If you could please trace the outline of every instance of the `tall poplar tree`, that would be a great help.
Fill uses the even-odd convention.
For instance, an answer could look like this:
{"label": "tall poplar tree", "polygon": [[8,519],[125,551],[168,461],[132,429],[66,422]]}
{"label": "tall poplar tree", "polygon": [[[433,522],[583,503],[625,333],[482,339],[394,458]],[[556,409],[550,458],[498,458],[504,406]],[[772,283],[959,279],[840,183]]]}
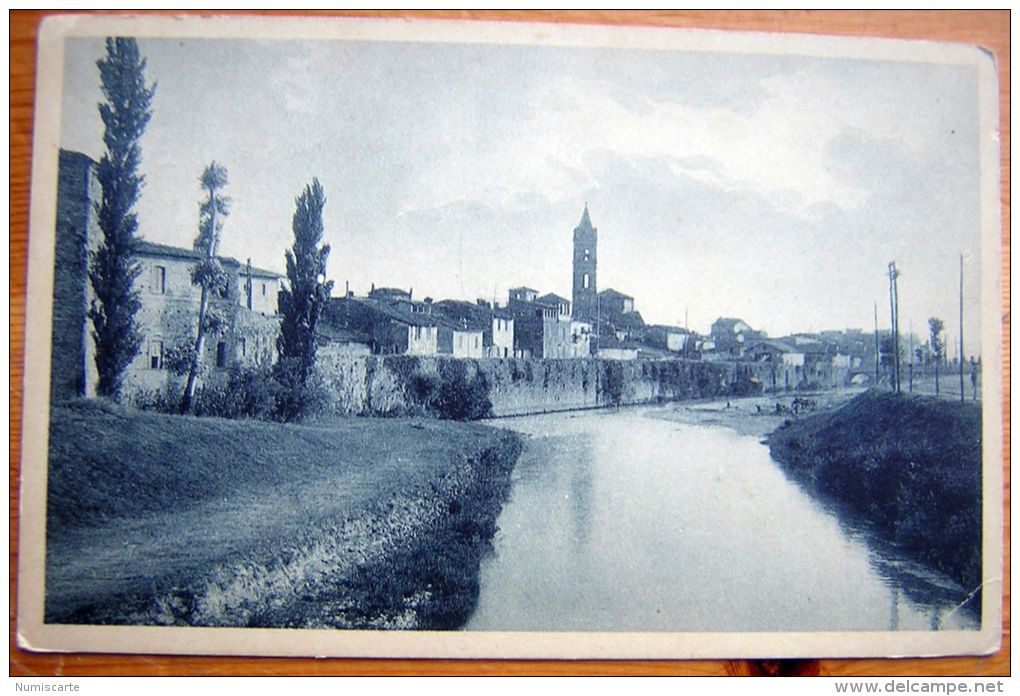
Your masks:
{"label": "tall poplar tree", "polygon": [[139,141],[151,116],[150,107],[156,85],[146,86],[144,73],[147,62],[140,55],[134,38],[106,38],[106,56],[97,61],[105,103],[98,106],[105,129],[103,139],[106,150],[99,163],[97,175],[102,191],[101,200],[96,207],[101,237],[97,249],[90,257],[89,277],[95,297],[89,311],[96,350],[95,360],[98,373],[97,393],[102,396],[119,400],[125,371],[140,349],[143,337],[134,318],[142,304],[134,283],[142,269],[134,258],[137,245],[137,217],[134,211],[144,179],[138,172],[141,155]]}
{"label": "tall poplar tree", "polygon": [[208,197],[200,206],[199,233],[194,243],[194,249],[202,254],[202,259],[192,270],[192,282],[201,289],[196,340],[190,358],[188,376],[181,404],[181,413],[188,413],[192,410],[195,387],[204,352],[205,337],[210,328],[209,304],[211,297],[226,291],[229,278],[219,262],[217,256],[223,220],[228,214],[229,200],[218,192],[228,184],[227,169],[213,161],[204,171],[199,180]]}
{"label": "tall poplar tree", "polygon": [[942,336],[944,328],[944,324],[942,320],[935,317],[929,318],[930,346],[931,353],[934,359],[935,369],[935,394],[939,395],[939,371],[945,350],[945,345]]}
{"label": "tall poplar tree", "polygon": [[279,303],[282,320],[277,345],[279,356],[276,376],[283,386],[279,406],[280,415],[288,421],[300,418],[306,407],[308,379],[314,369],[318,322],[332,290],[333,282],[326,280],[325,275],[330,246],[321,242],[324,230],[322,215],[325,203],[324,191],[316,178],[296,200],[296,210],[293,217],[294,249],[286,251],[286,263],[289,286],[280,292]]}

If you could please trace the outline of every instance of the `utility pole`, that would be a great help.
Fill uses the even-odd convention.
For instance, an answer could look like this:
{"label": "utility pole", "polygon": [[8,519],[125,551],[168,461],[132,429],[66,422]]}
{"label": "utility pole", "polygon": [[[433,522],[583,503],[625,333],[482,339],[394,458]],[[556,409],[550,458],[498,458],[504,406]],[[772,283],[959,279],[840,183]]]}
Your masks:
{"label": "utility pole", "polygon": [[595,406],[598,407],[600,402],[601,382],[600,378],[602,367],[601,357],[599,353],[600,349],[600,296],[596,288],[596,313],[595,336],[595,349],[594,356],[596,360],[593,364],[595,372]]}
{"label": "utility pole", "polygon": [[959,286],[959,371],[960,397],[961,403],[965,403],[964,378],[964,340],[963,317],[963,256],[961,253],[959,272],[960,279]]}
{"label": "utility pole", "polygon": [[875,347],[875,385],[878,387],[880,375],[880,345],[878,329],[877,301],[874,304],[874,325]]}
{"label": "utility pole", "polygon": [[898,285],[897,281],[899,274],[895,267],[895,263],[893,263],[893,289],[894,311],[894,331],[893,335],[894,341],[894,353],[896,372],[896,392],[898,395],[901,391],[901,357],[900,342],[898,304]]}
{"label": "utility pole", "polygon": [[892,364],[893,370],[892,374],[893,388],[896,394],[900,393],[900,367],[898,321],[897,310],[898,312],[897,279],[899,274],[896,268],[895,262],[890,262],[888,266],[890,289],[891,333],[893,357]]}

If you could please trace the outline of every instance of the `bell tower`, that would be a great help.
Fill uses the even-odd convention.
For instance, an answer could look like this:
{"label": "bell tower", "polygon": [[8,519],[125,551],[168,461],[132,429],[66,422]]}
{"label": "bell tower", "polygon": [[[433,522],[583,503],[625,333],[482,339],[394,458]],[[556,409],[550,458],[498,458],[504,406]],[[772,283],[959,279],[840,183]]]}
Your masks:
{"label": "bell tower", "polygon": [[573,277],[572,314],[575,319],[586,321],[595,321],[597,284],[596,279],[597,257],[597,229],[592,226],[586,202],[579,225],[573,230]]}

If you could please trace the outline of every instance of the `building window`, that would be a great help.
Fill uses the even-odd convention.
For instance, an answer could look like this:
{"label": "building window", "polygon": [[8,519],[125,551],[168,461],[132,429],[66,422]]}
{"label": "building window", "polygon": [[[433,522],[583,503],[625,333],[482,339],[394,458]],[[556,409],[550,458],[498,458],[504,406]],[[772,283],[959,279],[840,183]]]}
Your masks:
{"label": "building window", "polygon": [[150,342],[149,360],[151,369],[162,369],[163,365],[163,344],[162,340],[155,339]]}
{"label": "building window", "polygon": [[165,294],[166,272],[166,267],[156,265],[152,267],[151,272],[150,289],[153,294]]}
{"label": "building window", "polygon": [[242,337],[238,341],[238,351],[241,358],[246,357],[246,339]]}
{"label": "building window", "polygon": [[590,287],[590,276],[588,273],[584,273],[586,274],[583,274],[583,288],[585,289],[589,289]]}
{"label": "building window", "polygon": [[217,343],[216,352],[216,368],[225,368],[227,365],[227,347],[226,343],[221,341]]}
{"label": "building window", "polygon": [[267,294],[267,284],[263,282],[261,285],[262,285],[262,295],[264,298]]}
{"label": "building window", "polygon": [[583,252],[583,260],[587,261],[590,260],[590,249],[586,248],[585,248]]}

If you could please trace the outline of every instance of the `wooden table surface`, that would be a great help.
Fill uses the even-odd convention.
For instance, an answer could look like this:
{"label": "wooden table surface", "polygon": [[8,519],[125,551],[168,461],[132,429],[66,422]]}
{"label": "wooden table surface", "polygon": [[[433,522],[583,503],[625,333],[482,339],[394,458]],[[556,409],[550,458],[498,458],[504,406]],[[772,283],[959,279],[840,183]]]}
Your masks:
{"label": "wooden table surface", "polygon": [[710,675],[780,673],[850,676],[919,675],[1009,675],[1009,321],[1009,83],[1010,32],[1009,11],[717,11],[442,11],[390,11],[318,13],[369,16],[424,16],[434,18],[571,22],[876,36],[950,41],[982,45],[995,55],[999,71],[1002,191],[1001,195],[1003,286],[1002,295],[1004,374],[1004,558],[1003,641],[1001,650],[993,656],[931,659],[829,659],[779,662],[741,661],[497,661],[237,658],[95,654],[54,655],[25,652],[16,645],[16,576],[18,541],[18,510],[29,190],[35,69],[35,39],[44,11],[10,11],[10,633],[10,675],[268,675],[445,674],[449,675],[586,674]]}

